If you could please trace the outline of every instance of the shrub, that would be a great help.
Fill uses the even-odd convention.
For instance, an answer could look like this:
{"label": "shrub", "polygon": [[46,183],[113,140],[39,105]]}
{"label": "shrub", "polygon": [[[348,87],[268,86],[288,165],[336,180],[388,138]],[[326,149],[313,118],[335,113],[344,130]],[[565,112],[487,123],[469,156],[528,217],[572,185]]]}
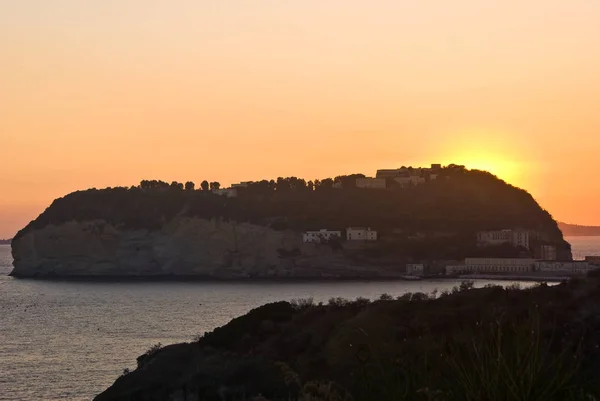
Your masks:
{"label": "shrub", "polygon": [[382,293],[379,299],[379,300],[384,301],[392,301],[393,299],[394,298],[390,295],[386,293]]}
{"label": "shrub", "polygon": [[293,299],[290,303],[293,307],[296,310],[300,310],[315,306],[314,304],[314,300],[311,296],[310,298],[306,298],[302,299],[302,298],[297,299]]}
{"label": "shrub", "polygon": [[348,300],[345,299],[341,297],[334,297],[329,299],[328,304],[330,306],[342,307],[348,304],[349,303]]}
{"label": "shrub", "polygon": [[355,305],[360,306],[365,306],[369,304],[370,304],[371,301],[369,299],[362,297],[358,297],[354,302]]}
{"label": "shrub", "polygon": [[159,342],[147,350],[144,354],[137,358],[138,369],[139,368],[140,368],[163,348],[163,345]]}

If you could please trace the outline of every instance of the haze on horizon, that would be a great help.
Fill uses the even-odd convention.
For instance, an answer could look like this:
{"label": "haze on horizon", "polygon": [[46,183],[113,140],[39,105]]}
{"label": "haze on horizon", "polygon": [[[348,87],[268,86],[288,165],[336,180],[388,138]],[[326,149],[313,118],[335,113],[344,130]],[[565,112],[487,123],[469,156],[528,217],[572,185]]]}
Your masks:
{"label": "haze on horizon", "polygon": [[0,238],[9,237],[44,210],[53,199],[79,189],[136,184],[143,179],[231,182],[293,175],[310,179],[359,172],[372,175],[376,169],[435,163],[457,163],[489,170],[511,183],[529,190],[556,219],[571,223],[600,225],[597,205],[600,200],[600,112],[600,2],[593,0],[505,0],[344,1],[122,0],[21,0],[0,2],[0,160],[3,168],[0,177]]}

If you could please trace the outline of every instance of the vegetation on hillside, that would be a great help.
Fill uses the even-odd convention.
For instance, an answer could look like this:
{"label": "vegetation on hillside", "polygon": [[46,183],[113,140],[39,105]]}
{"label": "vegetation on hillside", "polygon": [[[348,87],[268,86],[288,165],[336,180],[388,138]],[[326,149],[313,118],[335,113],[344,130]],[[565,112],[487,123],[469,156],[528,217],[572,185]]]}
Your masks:
{"label": "vegetation on hillside", "polygon": [[[356,177],[363,175],[342,176],[331,179],[308,181],[294,177],[253,183],[247,188],[240,188],[238,197],[230,198],[213,194],[211,190],[221,187],[219,183],[204,181],[196,191],[194,183],[166,183],[159,181],[144,181],[138,186],[127,188],[94,189],[76,192],[54,201],[50,207],[25,229],[70,221],[81,221],[101,219],[118,226],[133,228],[157,229],[176,216],[195,216],[205,218],[220,218],[269,226],[275,229],[312,230],[321,228],[344,229],[350,226],[371,226],[383,235],[425,233],[440,237],[448,233],[471,233],[484,229],[523,228],[538,230],[553,240],[562,240],[562,235],[551,215],[540,207],[529,193],[505,183],[487,172],[445,168],[438,179],[410,188],[393,188],[386,190],[360,189],[355,187]],[[336,181],[343,183],[344,189],[331,188]]]}
{"label": "vegetation on hillside", "polygon": [[[182,385],[207,400],[219,399],[215,392],[226,387],[230,392],[224,399],[248,399],[260,393],[264,397],[256,399],[385,401],[420,400],[458,401],[593,400],[600,396],[600,351],[598,347],[600,323],[598,319],[600,282],[596,277],[585,280],[575,280],[553,287],[542,285],[529,289],[490,287],[475,290],[467,283],[444,294],[407,294],[394,300],[386,294],[374,303],[362,298],[351,302],[337,298],[324,305],[307,300],[275,303],[256,309],[199,338],[196,343],[166,347],[157,352],[138,370],[121,378],[97,400],[144,399],[144,394],[167,394]],[[216,355],[236,356],[247,363],[248,358],[262,358],[254,362],[266,370],[265,359],[279,370],[278,376],[271,371],[261,383],[249,382],[236,375],[235,360],[227,359],[230,372],[224,372],[218,364],[213,366],[210,384],[201,376],[186,376],[187,372],[203,371],[205,365],[217,360]],[[189,359],[194,352],[198,357]],[[205,358],[208,349],[211,357]]]}

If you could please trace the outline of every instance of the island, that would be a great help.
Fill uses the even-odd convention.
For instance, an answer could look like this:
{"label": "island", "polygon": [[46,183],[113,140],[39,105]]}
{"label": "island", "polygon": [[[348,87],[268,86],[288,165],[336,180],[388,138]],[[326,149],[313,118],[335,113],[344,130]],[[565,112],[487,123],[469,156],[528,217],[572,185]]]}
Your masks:
{"label": "island", "polygon": [[592,226],[578,225],[563,223],[559,222],[559,227],[565,236],[600,236],[600,226]]}
{"label": "island", "polygon": [[596,399],[600,396],[600,362],[599,277],[589,277],[585,279],[572,279],[556,286],[539,285],[528,289],[492,286],[475,290],[467,281],[450,291],[438,294],[409,293],[395,299],[385,294],[373,302],[367,299],[347,300],[335,298],[324,304],[309,299],[274,303],[260,307],[211,332],[200,335],[194,342],[164,346],[158,343],[137,359],[137,369],[124,371],[111,387],[96,397],[95,401],[215,400],[351,400],[355,401],[438,400],[509,400],[580,401]]}
{"label": "island", "polygon": [[571,250],[556,222],[525,190],[517,188],[484,171],[468,170],[464,166],[435,164],[425,168],[404,167],[378,170],[374,177],[357,174],[308,181],[295,177],[239,183],[223,189],[218,182],[203,181],[197,189],[193,182],[181,183],[146,180],[135,186],[79,191],[56,200],[36,219],[19,232],[12,242],[15,277],[123,277],[220,279],[395,278],[405,275],[407,265],[427,262],[433,274],[443,273],[447,265],[468,257],[532,258],[549,248],[554,259],[571,260]]}

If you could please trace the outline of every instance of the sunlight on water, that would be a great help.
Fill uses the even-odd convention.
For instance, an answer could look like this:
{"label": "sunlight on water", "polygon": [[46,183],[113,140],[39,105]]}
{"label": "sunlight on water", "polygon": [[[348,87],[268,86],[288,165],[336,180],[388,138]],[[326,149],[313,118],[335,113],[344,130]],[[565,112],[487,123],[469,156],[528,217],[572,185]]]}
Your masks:
{"label": "sunlight on water", "polygon": [[[51,282],[13,279],[7,276],[11,268],[10,247],[0,245],[0,370],[0,399],[8,401],[27,400],[88,400],[112,384],[125,368],[133,368],[137,357],[152,345],[160,342],[164,344],[189,341],[196,335],[215,328],[259,305],[280,300],[311,297],[318,301],[326,301],[332,297],[354,298],[359,297],[375,298],[384,292],[396,296],[409,292],[430,292],[436,289],[442,290],[457,285],[457,281],[317,283],[145,283]],[[582,241],[582,248],[574,244],[574,253],[593,253],[594,243]],[[595,238],[596,251],[600,242],[600,238]],[[486,285],[486,281],[478,281],[477,286]]]}

